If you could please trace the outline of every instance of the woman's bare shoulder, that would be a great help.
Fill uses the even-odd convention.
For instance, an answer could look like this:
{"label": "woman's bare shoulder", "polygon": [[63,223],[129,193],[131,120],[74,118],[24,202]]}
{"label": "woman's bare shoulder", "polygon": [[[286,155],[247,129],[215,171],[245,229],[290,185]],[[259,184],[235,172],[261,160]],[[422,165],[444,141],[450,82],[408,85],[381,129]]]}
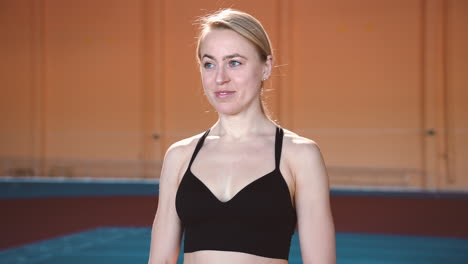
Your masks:
{"label": "woman's bare shoulder", "polygon": [[312,154],[317,151],[320,152],[320,150],[318,144],[313,140],[299,135],[289,130],[285,129],[283,129],[284,133],[283,144],[283,148],[284,148],[286,152],[290,152],[294,154],[294,156],[297,156],[301,154]]}
{"label": "woman's bare shoulder", "polygon": [[295,172],[303,170],[307,170],[323,166],[323,161],[322,154],[319,146],[314,140],[301,136],[293,132],[288,130],[284,130],[283,149],[283,154],[282,154],[291,170]]}
{"label": "woman's bare shoulder", "polygon": [[[162,172],[161,177],[165,176],[172,173],[167,172],[180,172],[183,168],[187,166],[190,159],[193,153],[197,143],[203,134],[204,133],[200,133],[191,137],[180,140],[174,143],[168,148],[164,157]],[[176,174],[180,176],[180,173],[176,173]]]}
{"label": "woman's bare shoulder", "polygon": [[173,158],[182,157],[186,155],[191,154],[195,148],[196,145],[200,138],[202,137],[203,133],[201,133],[191,137],[180,140],[174,143],[170,146],[166,152],[165,159],[169,158]]}
{"label": "woman's bare shoulder", "polygon": [[[325,190],[327,188],[327,176],[325,164],[323,160],[322,154],[318,145],[314,140],[300,136],[290,131],[285,131],[283,143],[284,156],[288,166],[290,168],[296,184],[297,189],[299,185],[310,186],[318,186],[317,188]],[[318,190],[316,190],[317,194]]]}

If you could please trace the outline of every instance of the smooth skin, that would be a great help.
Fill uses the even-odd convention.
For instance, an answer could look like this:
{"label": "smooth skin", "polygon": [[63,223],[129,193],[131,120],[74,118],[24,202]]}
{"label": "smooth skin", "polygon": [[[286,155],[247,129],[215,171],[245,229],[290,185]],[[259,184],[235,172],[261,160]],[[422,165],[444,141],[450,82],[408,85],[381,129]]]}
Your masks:
{"label": "smooth skin", "polygon": [[[274,148],[276,124],[262,113],[260,99],[262,80],[268,78],[271,73],[273,58],[269,55],[266,61],[262,61],[256,49],[251,43],[235,32],[227,29],[215,29],[206,34],[201,46],[201,60],[200,69],[204,90],[208,100],[218,113],[219,119],[213,126],[200,152],[192,165],[191,170],[209,189],[218,200],[227,202],[246,186],[274,169]],[[314,141],[300,136],[285,129],[280,169],[291,193],[291,201],[297,212],[301,252],[304,264],[321,263],[332,264],[336,262],[334,226],[330,206],[328,177],[319,147]],[[181,238],[183,230],[175,208],[175,198],[177,190],[198,141],[202,134],[174,143],[166,153],[160,178],[160,187],[158,207],[153,225],[149,264],[176,263],[180,248]],[[286,260],[269,258],[238,252],[205,250],[184,254],[184,264],[287,264]],[[218,91],[231,91],[230,95],[218,95]]]}

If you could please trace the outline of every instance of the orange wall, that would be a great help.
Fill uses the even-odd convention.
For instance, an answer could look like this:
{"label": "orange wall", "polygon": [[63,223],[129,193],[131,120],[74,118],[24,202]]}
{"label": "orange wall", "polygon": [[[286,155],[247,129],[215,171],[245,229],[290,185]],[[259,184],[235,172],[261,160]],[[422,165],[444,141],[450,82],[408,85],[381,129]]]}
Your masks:
{"label": "orange wall", "polygon": [[444,84],[446,88],[446,120],[447,138],[448,144],[447,151],[449,159],[447,177],[441,180],[443,186],[450,187],[454,185],[459,185],[468,186],[468,82],[468,34],[467,30],[468,20],[468,1],[459,0],[447,2],[447,16],[445,21],[447,29],[445,33],[445,46],[446,56],[444,62],[445,75]]}
{"label": "orange wall", "polygon": [[0,87],[1,91],[0,100],[1,129],[0,146],[0,151],[2,155],[20,156],[26,156],[31,154],[31,146],[33,142],[32,133],[32,114],[34,110],[34,95],[32,73],[34,52],[32,31],[31,28],[32,20],[31,13],[32,9],[31,4],[26,1],[2,1],[0,4],[0,31],[1,35],[0,48]]}
{"label": "orange wall", "polygon": [[[468,34],[466,30],[468,4],[461,0],[393,0],[381,1],[363,0],[225,1],[105,0],[68,1],[58,0],[4,0],[0,4],[0,50],[1,64],[0,175],[23,175],[32,174],[60,176],[123,177],[157,177],[165,148],[175,141],[202,131],[216,120],[216,115],[204,98],[194,55],[196,27],[193,23],[196,17],[223,7],[234,7],[251,13],[262,21],[273,41],[277,65],[272,80],[266,85],[274,91],[267,93],[269,108],[280,124],[318,142],[325,157],[333,185],[388,186],[433,189],[468,189],[468,144],[467,59]],[[431,129],[436,132],[433,136],[426,132]]]}

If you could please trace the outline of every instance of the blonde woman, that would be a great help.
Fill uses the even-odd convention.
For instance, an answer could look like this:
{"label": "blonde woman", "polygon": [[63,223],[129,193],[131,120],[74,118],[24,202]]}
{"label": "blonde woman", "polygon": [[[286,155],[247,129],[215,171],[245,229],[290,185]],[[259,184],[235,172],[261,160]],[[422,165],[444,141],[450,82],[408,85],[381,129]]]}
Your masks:
{"label": "blonde woman", "polygon": [[265,113],[261,99],[263,82],[270,77],[273,65],[272,47],[267,34],[258,20],[246,13],[226,8],[204,18],[198,41],[197,54],[205,96],[219,115],[218,121],[205,132],[175,143],[168,150],[165,156],[160,179],[159,203],[153,226],[149,264],[176,263],[180,248],[182,235],[185,231],[184,264],[286,264],[288,260],[291,238],[297,226],[303,263],[335,263],[335,238],[333,221],[330,208],[328,179],[321,153],[316,143],[278,126]]}

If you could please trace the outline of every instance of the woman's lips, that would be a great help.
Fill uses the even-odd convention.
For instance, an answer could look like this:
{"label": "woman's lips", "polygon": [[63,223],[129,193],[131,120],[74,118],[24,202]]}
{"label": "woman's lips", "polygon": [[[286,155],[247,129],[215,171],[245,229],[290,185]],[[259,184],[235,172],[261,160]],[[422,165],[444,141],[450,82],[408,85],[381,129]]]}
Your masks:
{"label": "woman's lips", "polygon": [[236,92],[234,91],[223,90],[219,91],[216,91],[215,94],[217,98],[226,98],[231,96]]}

